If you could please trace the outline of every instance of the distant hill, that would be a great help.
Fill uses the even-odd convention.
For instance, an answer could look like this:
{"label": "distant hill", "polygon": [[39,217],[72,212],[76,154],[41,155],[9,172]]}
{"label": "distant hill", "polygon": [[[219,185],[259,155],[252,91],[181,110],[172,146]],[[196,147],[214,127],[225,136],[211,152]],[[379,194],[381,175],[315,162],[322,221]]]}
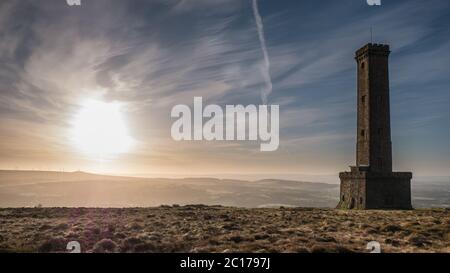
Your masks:
{"label": "distant hill", "polygon": [[[157,178],[142,178],[99,175],[81,172],[51,172],[29,171],[0,171],[0,207],[32,207],[40,205],[47,207],[138,207],[157,206],[163,204],[195,204],[218,205],[244,207],[275,207],[279,206],[318,207],[333,207],[338,203],[339,189],[339,184],[314,183],[288,180],[267,179],[254,181],[208,178],[189,178],[179,179]],[[428,182],[413,186],[413,201],[415,207],[450,207],[450,184],[442,182],[436,183]]]}

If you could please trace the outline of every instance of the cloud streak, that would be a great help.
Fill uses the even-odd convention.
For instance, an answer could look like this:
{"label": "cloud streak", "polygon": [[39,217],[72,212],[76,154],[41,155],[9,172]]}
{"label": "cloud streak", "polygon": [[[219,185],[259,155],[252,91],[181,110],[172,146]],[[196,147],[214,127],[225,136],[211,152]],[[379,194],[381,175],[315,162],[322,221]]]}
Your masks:
{"label": "cloud streak", "polygon": [[262,69],[263,76],[266,84],[265,89],[261,91],[261,98],[263,104],[267,104],[268,97],[272,91],[273,87],[270,72],[270,62],[267,49],[266,44],[264,33],[264,27],[262,19],[259,12],[257,0],[253,0],[252,3],[253,12],[255,20],[257,27],[260,44],[263,55],[264,61],[264,65]]}

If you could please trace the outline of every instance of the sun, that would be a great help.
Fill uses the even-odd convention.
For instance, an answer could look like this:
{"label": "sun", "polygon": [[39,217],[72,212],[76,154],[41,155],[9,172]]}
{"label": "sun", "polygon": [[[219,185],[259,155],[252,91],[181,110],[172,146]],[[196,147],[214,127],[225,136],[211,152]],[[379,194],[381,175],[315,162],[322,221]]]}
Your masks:
{"label": "sun", "polygon": [[110,103],[94,100],[88,100],[82,104],[81,109],[74,118],[71,136],[75,147],[82,152],[103,157],[128,152],[132,144],[132,140],[128,133],[119,103]]}

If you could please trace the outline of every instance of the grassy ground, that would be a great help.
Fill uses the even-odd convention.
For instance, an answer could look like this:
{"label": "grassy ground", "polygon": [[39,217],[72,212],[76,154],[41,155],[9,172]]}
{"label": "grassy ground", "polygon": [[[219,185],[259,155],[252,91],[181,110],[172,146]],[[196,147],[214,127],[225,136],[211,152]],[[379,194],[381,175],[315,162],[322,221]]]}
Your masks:
{"label": "grassy ground", "polygon": [[82,252],[350,252],[368,252],[365,247],[369,241],[378,241],[381,245],[381,252],[450,252],[450,209],[433,209],[406,211],[350,211],[298,208],[260,209],[249,209],[194,205],[192,206],[166,206],[151,208],[96,209],[92,208],[34,208],[0,209],[0,252],[67,252],[66,246],[69,241],[79,241]]}

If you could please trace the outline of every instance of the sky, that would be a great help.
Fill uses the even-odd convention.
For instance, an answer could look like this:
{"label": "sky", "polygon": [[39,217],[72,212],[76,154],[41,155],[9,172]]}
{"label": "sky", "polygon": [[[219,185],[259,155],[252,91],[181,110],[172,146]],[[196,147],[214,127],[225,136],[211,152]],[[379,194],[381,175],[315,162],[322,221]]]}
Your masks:
{"label": "sky", "polygon": [[[372,42],[390,44],[392,52],[390,58],[391,114],[394,170],[413,171],[415,175],[450,176],[450,106],[450,3],[446,0],[414,0],[382,1],[382,6],[368,6],[364,0],[321,1],[305,0],[257,0],[261,24],[257,26],[252,1],[236,0],[132,0],[128,1],[110,0],[81,1],[82,6],[68,6],[64,0],[30,1],[1,0],[0,8],[0,169],[73,170],[121,174],[177,174],[186,176],[224,174],[260,174],[273,177],[277,174],[336,175],[355,163],[356,121],[356,66],[354,55],[356,50],[371,41],[370,27],[373,31]],[[170,115],[172,107],[178,104],[192,105],[194,96],[202,96],[205,104],[261,104],[263,92],[267,92],[267,104],[280,104],[280,146],[275,152],[260,152],[258,142],[195,141],[174,141],[169,133],[174,119]],[[114,105],[121,112],[111,112],[111,119],[127,131],[128,148],[106,155],[87,152],[76,145],[77,120],[90,110],[85,107],[93,101],[105,105]],[[104,141],[114,142],[116,136],[105,136]]]}

